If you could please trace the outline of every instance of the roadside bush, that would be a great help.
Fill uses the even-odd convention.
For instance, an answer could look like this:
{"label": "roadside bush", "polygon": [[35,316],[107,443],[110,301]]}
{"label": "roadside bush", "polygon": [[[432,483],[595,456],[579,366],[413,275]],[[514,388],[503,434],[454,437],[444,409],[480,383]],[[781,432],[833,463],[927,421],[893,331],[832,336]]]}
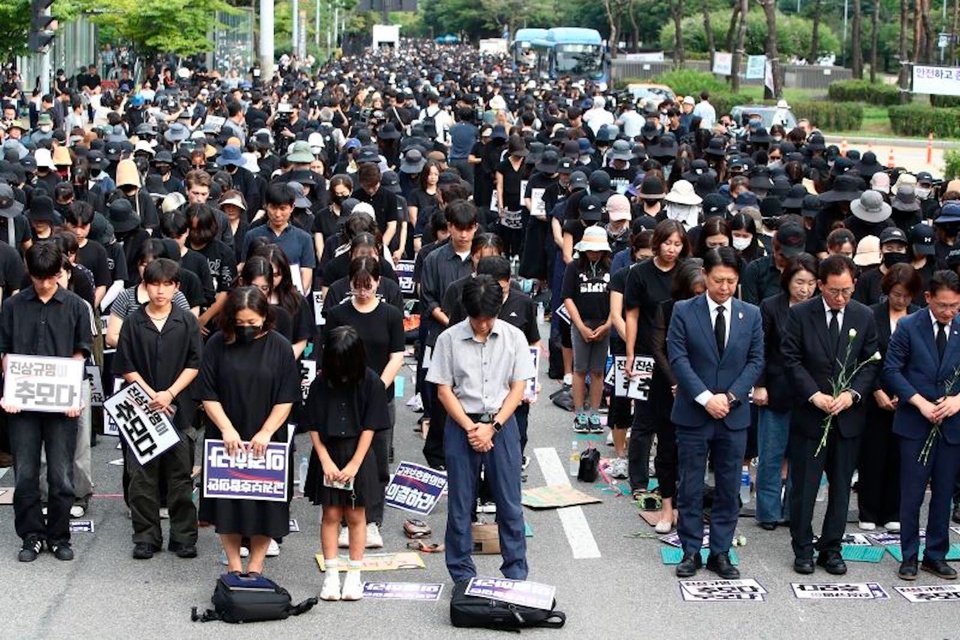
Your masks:
{"label": "roadside bush", "polygon": [[653,79],[651,83],[663,84],[671,87],[678,96],[692,95],[698,98],[701,91],[706,90],[712,95],[730,91],[724,81],[711,73],[693,70],[682,69],[666,72]]}
{"label": "roadside bush", "polygon": [[898,135],[916,137],[925,137],[931,132],[937,137],[960,137],[960,108],[933,108],[917,104],[892,106],[888,110],[892,131]]}
{"label": "roadside bush", "polygon": [[879,106],[889,106],[899,104],[899,90],[896,86],[880,83],[873,83],[863,80],[847,80],[832,82],[828,88],[828,96],[831,101],[838,102],[862,102]]}
{"label": "roadside bush", "polygon": [[930,106],[944,108],[955,108],[960,107],[960,97],[952,96],[930,95]]}
{"label": "roadside bush", "polygon": [[856,130],[861,127],[863,119],[863,109],[861,104],[837,102],[827,102],[798,102],[791,105],[792,110],[797,119],[806,118],[814,122],[822,129],[828,131],[847,131]]}
{"label": "roadside bush", "polygon": [[951,180],[960,177],[960,151],[946,150],[944,156],[945,167],[944,170],[944,180]]}

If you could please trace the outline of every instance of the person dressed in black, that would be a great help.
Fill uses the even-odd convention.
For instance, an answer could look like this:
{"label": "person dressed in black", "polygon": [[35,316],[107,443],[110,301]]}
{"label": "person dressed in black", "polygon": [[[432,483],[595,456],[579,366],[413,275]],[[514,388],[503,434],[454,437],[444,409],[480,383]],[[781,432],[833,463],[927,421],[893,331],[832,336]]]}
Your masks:
{"label": "person dressed in black", "polygon": [[[368,359],[362,339],[352,326],[339,326],[328,333],[320,373],[312,383],[305,410],[304,427],[310,431],[312,446],[305,485],[305,496],[315,504],[322,504],[321,543],[325,566],[325,576],[320,596],[323,600],[359,600],[363,592],[360,569],[366,544],[366,507],[383,499],[378,463],[371,446],[376,433],[390,428],[386,392],[380,375],[366,365]],[[342,592],[339,584],[338,531],[342,518],[347,520],[349,535],[349,562]]]}
{"label": "person dressed in black", "polygon": [[137,382],[151,398],[151,407],[171,416],[180,438],[179,444],[142,466],[130,448],[126,449],[126,468],[129,474],[128,498],[133,526],[134,559],[149,559],[162,548],[162,532],[160,524],[159,486],[161,477],[166,479],[166,502],[170,515],[170,549],[183,559],[197,557],[196,543],[198,534],[196,509],[192,497],[193,439],[187,433],[191,426],[184,417],[190,412],[176,411],[182,403],[178,398],[198,375],[201,358],[201,344],[199,326],[196,317],[173,303],[173,298],[179,287],[180,266],[170,259],[161,258],[150,263],[144,271],[143,280],[150,300],[123,323],[112,370],[129,383]]}
{"label": "person dressed in black", "polygon": [[[852,299],[857,268],[850,258],[837,254],[824,259],[819,266],[818,281],[821,296],[791,307],[782,344],[783,362],[794,396],[788,449],[792,483],[790,495],[790,525],[794,556],[794,570],[801,574],[812,574],[815,569],[813,559],[814,544],[812,522],[816,497],[824,471],[829,484],[828,502],[822,530],[817,545],[819,552],[817,563],[834,576],[847,572],[840,548],[846,524],[852,476],[855,469],[866,420],[864,397],[875,390],[879,364],[876,322],[870,309]],[[850,374],[860,367],[846,389],[834,396],[833,383],[841,373],[841,366]],[[826,435],[826,446],[820,451],[820,443]]]}
{"label": "person dressed in black", "polygon": [[[265,295],[257,288],[246,287],[233,290],[227,298],[219,318],[221,330],[209,339],[204,347],[199,384],[199,397],[210,423],[204,438],[222,440],[229,455],[234,456],[241,450],[255,457],[264,457],[268,442],[288,442],[286,421],[294,403],[301,399],[299,372],[290,343],[273,330],[274,316]],[[282,538],[289,533],[289,502],[201,498],[199,520],[215,525],[227,557],[229,571],[242,571],[240,550],[242,537],[250,538],[249,572],[262,573],[266,554],[271,538]],[[292,464],[287,483],[292,485]]]}

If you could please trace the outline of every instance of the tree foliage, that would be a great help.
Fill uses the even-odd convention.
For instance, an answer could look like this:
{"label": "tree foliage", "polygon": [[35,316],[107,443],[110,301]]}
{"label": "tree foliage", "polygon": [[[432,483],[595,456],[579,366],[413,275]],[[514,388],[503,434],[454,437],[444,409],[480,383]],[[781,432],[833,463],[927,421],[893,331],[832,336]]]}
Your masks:
{"label": "tree foliage", "polygon": [[[0,59],[5,59],[11,56],[26,54],[27,48],[31,14],[30,7],[30,0],[0,0]],[[51,8],[51,14],[63,23],[75,17],[80,9],[80,3],[76,0],[56,0]]]}
{"label": "tree foliage", "polygon": [[[777,14],[778,29],[777,44],[781,57],[788,58],[792,56],[805,57],[809,51],[812,32],[812,22],[804,18],[781,14]],[[763,12],[757,7],[748,14],[746,35],[744,48],[746,55],[761,55],[765,53],[767,26]],[[685,47],[688,52],[704,53],[708,50],[702,16],[695,15],[684,18],[682,27]],[[711,12],[711,24],[717,43],[724,43],[731,15],[730,9]],[[840,49],[839,39],[827,25],[822,24],[820,28],[820,54],[835,53]],[[660,34],[660,45],[665,49],[673,49],[674,27],[668,23],[662,27]]]}

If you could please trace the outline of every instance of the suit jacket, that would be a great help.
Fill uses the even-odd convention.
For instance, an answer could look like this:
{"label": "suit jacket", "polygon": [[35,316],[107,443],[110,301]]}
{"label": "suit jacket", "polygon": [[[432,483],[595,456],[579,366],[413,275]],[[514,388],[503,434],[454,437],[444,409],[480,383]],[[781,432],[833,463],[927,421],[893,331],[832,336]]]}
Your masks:
{"label": "suit jacket", "polygon": [[[932,424],[924,418],[918,409],[907,401],[917,393],[932,402],[945,395],[945,384],[948,379],[956,377],[955,373],[960,371],[960,319],[955,319],[948,328],[949,337],[943,359],[939,358],[929,310],[923,309],[899,321],[890,341],[882,371],[882,382],[885,389],[900,399],[894,418],[893,431],[898,436],[909,439],[926,438]],[[942,423],[940,432],[949,444],[960,444],[960,412]],[[960,380],[949,393],[955,395],[960,392]]]}
{"label": "suit jacket", "polygon": [[[826,415],[809,400],[817,391],[832,395],[831,379],[838,375],[841,367],[839,361],[843,358],[849,343],[850,349],[847,365],[850,370],[872,357],[878,350],[877,330],[873,312],[863,304],[851,299],[845,308],[839,343],[836,347],[831,346],[823,299],[818,297],[790,307],[782,345],[783,365],[794,393],[794,409],[791,415],[791,427],[809,438],[822,437],[821,425]],[[851,381],[850,388],[858,393],[861,400],[835,418],[834,425],[838,427],[840,435],[846,438],[858,437],[865,427],[865,406],[863,401],[876,387],[879,362],[871,362],[863,367]],[[848,338],[850,330],[856,330],[856,335],[851,344]]]}
{"label": "suit jacket", "polygon": [[705,408],[694,399],[705,390],[715,393],[732,393],[741,403],[730,411],[723,421],[728,428],[735,430],[746,429],[750,423],[748,393],[763,370],[763,338],[761,317],[757,307],[732,298],[729,322],[729,334],[722,357],[718,353],[712,320],[705,293],[675,304],[667,335],[667,348],[670,362],[678,387],[671,418],[678,426],[699,427],[711,419]]}

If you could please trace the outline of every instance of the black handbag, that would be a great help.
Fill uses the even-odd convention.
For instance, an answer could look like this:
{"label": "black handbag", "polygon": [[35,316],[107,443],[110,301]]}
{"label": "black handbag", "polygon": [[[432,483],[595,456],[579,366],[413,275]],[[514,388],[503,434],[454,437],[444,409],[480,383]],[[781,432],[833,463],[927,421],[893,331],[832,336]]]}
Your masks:
{"label": "black handbag", "polygon": [[556,601],[553,602],[550,611],[498,601],[483,597],[469,596],[465,592],[470,580],[463,580],[455,583],[450,605],[450,615],[452,626],[460,628],[484,628],[488,629],[518,631],[524,628],[544,627],[549,628],[563,628],[567,617],[563,612],[555,610]]}
{"label": "black handbag", "polygon": [[600,454],[598,450],[592,446],[580,453],[580,458],[577,479],[583,482],[595,482],[599,476],[599,470]]}
{"label": "black handbag", "polygon": [[192,621],[207,622],[213,620],[217,620],[229,623],[238,623],[279,620],[305,613],[318,603],[318,599],[313,597],[293,606],[291,596],[288,591],[268,578],[259,575],[237,574],[224,574],[218,578],[212,600],[215,609],[199,614],[197,608],[193,607],[191,617]]}

